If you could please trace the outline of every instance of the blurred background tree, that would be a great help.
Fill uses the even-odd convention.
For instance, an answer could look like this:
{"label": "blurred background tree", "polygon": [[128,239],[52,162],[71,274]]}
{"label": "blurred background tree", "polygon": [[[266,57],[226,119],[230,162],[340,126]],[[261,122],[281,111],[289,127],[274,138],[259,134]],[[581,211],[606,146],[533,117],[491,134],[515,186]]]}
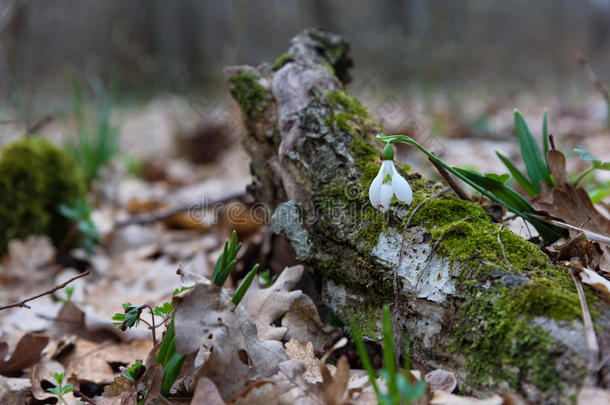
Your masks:
{"label": "blurred background tree", "polygon": [[240,0],[180,0],[171,2],[159,0],[83,0],[76,2],[69,0],[3,0],[0,4],[0,26],[3,30],[0,87],[4,100],[26,99],[31,105],[50,95],[64,95],[67,91],[63,70],[68,65],[87,77],[98,76],[108,80],[112,72],[120,72],[123,93],[146,95],[162,92],[177,92],[197,86],[219,87],[222,83],[221,67],[229,64],[244,63],[255,64],[272,59],[286,48],[291,37],[306,27],[318,27],[340,33],[351,41],[356,64],[355,80],[374,72],[391,85],[413,82],[463,86],[473,84],[491,86],[501,84],[530,89],[535,85],[556,88],[575,83],[585,87],[588,82],[573,59],[576,51],[586,54],[601,79],[610,78],[610,0],[485,1],[479,0],[452,2],[437,0],[389,0],[385,2],[325,0],[278,0],[259,2]]}

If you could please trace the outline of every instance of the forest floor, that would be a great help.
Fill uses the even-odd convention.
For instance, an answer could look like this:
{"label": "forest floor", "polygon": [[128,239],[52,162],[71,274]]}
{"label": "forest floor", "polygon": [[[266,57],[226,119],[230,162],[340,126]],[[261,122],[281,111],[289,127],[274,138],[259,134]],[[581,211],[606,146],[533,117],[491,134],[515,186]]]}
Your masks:
{"label": "forest floor", "polygon": [[[64,395],[64,403],[127,404],[146,391],[146,403],[265,403],[275,394],[286,404],[306,397],[312,403],[376,403],[373,391],[352,344],[335,349],[329,378],[319,360],[346,329],[335,329],[315,317],[295,308],[298,300],[320,303],[320,298],[307,277],[301,279],[291,247],[269,229],[265,211],[260,217],[247,210],[254,202],[244,191],[250,182],[249,159],[242,147],[239,111],[232,103],[222,108],[202,108],[194,98],[163,96],[138,106],[126,106],[113,110],[113,121],[120,129],[120,151],[114,162],[103,170],[101,178],[92,185],[93,212],[91,217],[101,236],[92,254],[77,248],[58,261],[57,250],[45,236],[12,242],[0,265],[0,307],[49,290],[89,269],[90,273],[71,282],[71,297],[64,287],[26,303],[30,307],[0,310],[0,398],[10,403],[53,403],[54,394],[46,390],[57,385],[51,374],[64,371],[75,392]],[[588,166],[573,149],[579,145],[603,161],[610,161],[610,133],[606,125],[606,104],[593,92],[568,99],[541,99],[522,93],[502,99],[468,94],[422,96],[418,93],[403,97],[386,94],[362,100],[388,133],[401,133],[413,136],[452,165],[500,174],[507,172],[493,151],[497,150],[514,161],[520,161],[519,143],[514,133],[513,108],[518,107],[539,140],[544,106],[548,107],[549,129],[559,150],[567,156],[569,173],[580,173]],[[122,303],[155,307],[172,300],[172,293],[205,277],[210,279],[225,243],[234,229],[243,245],[236,259],[236,266],[224,284],[228,291],[235,288],[256,262],[270,271],[269,279],[256,277],[254,289],[269,299],[265,305],[250,296],[243,304],[259,331],[226,332],[229,340],[242,333],[255,350],[274,340],[284,346],[286,370],[260,378],[246,388],[230,385],[238,367],[219,371],[224,377],[198,370],[203,360],[188,357],[168,401],[161,396],[163,374],[156,368],[152,330],[143,322],[123,332],[112,323],[113,314],[124,312]],[[456,388],[450,369],[423,376],[413,369],[413,379],[426,378],[430,389],[421,403],[444,404],[488,404],[519,403],[519,398],[495,396],[481,401],[450,396]],[[37,134],[62,144],[73,132],[73,122],[68,115],[44,125]],[[433,179],[439,177],[431,164],[407,148],[399,149],[397,158]],[[150,366],[139,385],[118,376],[138,359]],[[599,171],[587,178],[587,191],[610,190],[610,171]],[[19,125],[3,124],[0,146],[20,137],[25,129]],[[266,293],[260,283],[272,283],[275,275],[292,286]],[[532,235],[522,222],[516,222],[511,229],[529,239]],[[222,312],[239,318],[224,298],[219,298]],[[173,299],[173,304],[187,306],[188,292]],[[348,354],[352,371],[338,360],[341,354]],[[191,207],[164,218],[163,213],[178,207]],[[261,336],[261,327],[274,336],[272,340]],[[156,330],[156,340],[160,342],[164,326]],[[142,320],[151,320],[147,310],[142,310]],[[273,300],[273,310],[260,311]],[[192,204],[217,204],[203,209]],[[290,314],[291,322],[279,321]],[[610,194],[601,201],[610,203]],[[165,322],[163,314],[156,321]]]}

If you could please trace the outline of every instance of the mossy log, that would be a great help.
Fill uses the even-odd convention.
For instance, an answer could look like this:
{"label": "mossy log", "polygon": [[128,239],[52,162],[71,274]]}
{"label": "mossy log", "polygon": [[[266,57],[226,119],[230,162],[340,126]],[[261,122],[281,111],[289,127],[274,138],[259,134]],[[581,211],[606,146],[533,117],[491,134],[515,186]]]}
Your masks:
{"label": "mossy log", "polygon": [[[258,67],[240,66],[226,68],[231,93],[243,109],[247,131],[242,142],[252,158],[251,168],[254,180],[250,190],[258,200],[275,208],[271,220],[274,231],[284,234],[302,261],[310,265],[320,282],[325,302],[344,323],[354,318],[369,339],[379,339],[382,305],[390,303],[400,326],[410,339],[412,359],[426,368],[453,370],[459,378],[461,392],[477,394],[516,392],[535,403],[570,403],[587,376],[589,354],[585,341],[579,301],[572,279],[565,269],[552,265],[538,247],[494,223],[481,206],[447,193],[437,195],[442,186],[426,180],[406,166],[398,167],[415,192],[411,207],[394,199],[386,214],[374,209],[368,201],[368,187],[380,168],[380,144],[374,137],[382,131],[359,101],[344,93],[352,63],[347,42],[340,36],[310,29],[294,38],[290,49],[273,64],[264,63]],[[610,318],[609,309],[590,292],[587,293],[601,342],[609,338]]]}

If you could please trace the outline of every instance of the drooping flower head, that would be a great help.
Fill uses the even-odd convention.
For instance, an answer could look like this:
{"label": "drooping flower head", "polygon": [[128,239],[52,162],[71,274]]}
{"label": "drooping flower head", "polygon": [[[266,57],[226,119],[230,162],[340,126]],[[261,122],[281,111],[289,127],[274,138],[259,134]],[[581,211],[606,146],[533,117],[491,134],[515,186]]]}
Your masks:
{"label": "drooping flower head", "polygon": [[388,210],[391,200],[394,194],[401,201],[407,204],[411,204],[412,200],[412,190],[408,183],[397,171],[393,162],[394,154],[393,149],[389,143],[385,145],[382,154],[382,164],[379,173],[372,182],[369,191],[369,198],[372,205],[383,212]]}

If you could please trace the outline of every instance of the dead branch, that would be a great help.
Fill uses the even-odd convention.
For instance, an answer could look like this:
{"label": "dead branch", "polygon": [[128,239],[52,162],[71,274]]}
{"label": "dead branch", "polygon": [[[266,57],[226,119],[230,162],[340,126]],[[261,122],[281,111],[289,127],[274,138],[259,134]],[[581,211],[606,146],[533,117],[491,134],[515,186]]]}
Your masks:
{"label": "dead branch", "polygon": [[51,294],[58,290],[59,290],[65,287],[73,281],[80,278],[84,277],[90,274],[90,270],[83,273],[73,277],[66,281],[62,283],[57,285],[50,289],[38,294],[15,303],[10,304],[0,307],[0,311],[1,310],[17,307],[24,307],[29,309],[32,308],[25,303],[34,300],[43,296]]}
{"label": "dead branch", "polygon": [[182,205],[166,210],[151,214],[134,216],[123,221],[117,221],[114,226],[118,228],[135,224],[139,225],[151,223],[166,219],[182,212],[204,208],[245,196],[247,192],[240,191],[214,200],[199,202],[195,202]]}

